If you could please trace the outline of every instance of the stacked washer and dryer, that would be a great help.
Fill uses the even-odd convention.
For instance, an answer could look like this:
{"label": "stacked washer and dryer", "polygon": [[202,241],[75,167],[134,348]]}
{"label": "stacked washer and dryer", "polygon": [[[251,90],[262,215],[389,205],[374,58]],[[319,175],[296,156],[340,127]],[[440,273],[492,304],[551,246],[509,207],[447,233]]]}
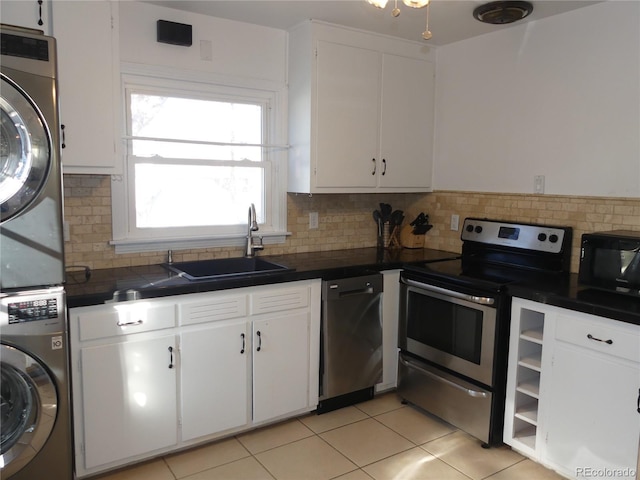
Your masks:
{"label": "stacked washer and dryer", "polygon": [[35,30],[14,28],[2,25],[0,29],[1,41],[0,72],[1,79],[0,94],[1,133],[0,146],[0,391],[0,478],[10,480],[73,480],[71,421],[68,366],[68,338],[64,287],[64,264],[62,216],[62,186],[57,95],[56,40]]}

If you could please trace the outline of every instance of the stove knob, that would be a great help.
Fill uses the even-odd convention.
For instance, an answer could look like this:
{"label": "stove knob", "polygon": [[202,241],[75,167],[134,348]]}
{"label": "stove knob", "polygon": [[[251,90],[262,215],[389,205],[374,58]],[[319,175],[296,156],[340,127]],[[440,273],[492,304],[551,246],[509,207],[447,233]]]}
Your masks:
{"label": "stove knob", "polygon": [[475,232],[478,234],[480,234],[483,230],[482,226],[476,226],[475,228]]}
{"label": "stove knob", "polygon": [[547,235],[544,233],[539,233],[537,239],[542,242],[546,240],[547,239]]}
{"label": "stove knob", "polygon": [[466,228],[467,232],[471,233],[472,231],[473,233],[474,227],[474,226],[470,224],[468,224]]}
{"label": "stove knob", "polygon": [[558,237],[556,234],[553,234],[549,236],[549,240],[551,243],[555,243],[558,242],[559,238]]}

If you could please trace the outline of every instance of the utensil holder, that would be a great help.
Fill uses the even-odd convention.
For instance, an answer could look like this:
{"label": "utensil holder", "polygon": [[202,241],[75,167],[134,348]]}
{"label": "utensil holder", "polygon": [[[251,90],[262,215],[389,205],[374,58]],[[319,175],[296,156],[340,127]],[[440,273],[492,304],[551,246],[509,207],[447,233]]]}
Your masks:
{"label": "utensil holder", "polygon": [[391,235],[391,228],[389,223],[383,223],[380,227],[378,231],[377,244],[378,248],[389,248]]}

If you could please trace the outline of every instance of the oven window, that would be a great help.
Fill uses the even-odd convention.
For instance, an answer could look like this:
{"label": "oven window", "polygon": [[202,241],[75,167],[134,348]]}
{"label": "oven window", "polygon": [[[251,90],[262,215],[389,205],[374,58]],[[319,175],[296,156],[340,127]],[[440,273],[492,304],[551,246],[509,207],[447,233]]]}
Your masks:
{"label": "oven window", "polygon": [[416,341],[445,353],[455,356],[479,365],[481,359],[483,312],[478,310],[414,292],[409,291],[407,336]]}

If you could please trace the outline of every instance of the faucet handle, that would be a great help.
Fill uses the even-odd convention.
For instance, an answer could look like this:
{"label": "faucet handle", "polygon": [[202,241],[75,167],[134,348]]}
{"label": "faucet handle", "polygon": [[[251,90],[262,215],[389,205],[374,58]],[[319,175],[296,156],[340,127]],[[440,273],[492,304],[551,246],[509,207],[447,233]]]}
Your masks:
{"label": "faucet handle", "polygon": [[256,236],[258,237],[253,237],[254,242],[253,245],[253,249],[256,250],[262,250],[264,249],[263,238],[262,236]]}

